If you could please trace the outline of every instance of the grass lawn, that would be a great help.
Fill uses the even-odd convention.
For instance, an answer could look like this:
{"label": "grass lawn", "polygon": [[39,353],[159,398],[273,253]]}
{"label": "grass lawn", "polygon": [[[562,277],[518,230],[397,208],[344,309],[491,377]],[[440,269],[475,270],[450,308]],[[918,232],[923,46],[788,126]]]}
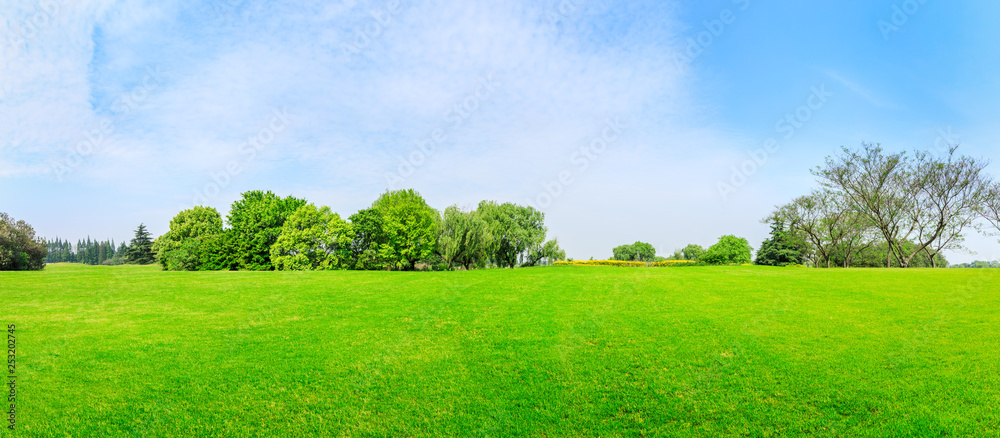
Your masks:
{"label": "grass lawn", "polygon": [[678,436],[1000,436],[1000,270],[818,270],[802,268],[726,267],[645,268],[565,267],[430,273],[364,272],[253,273],[249,272],[161,272],[155,267],[90,267],[64,264],[29,273],[0,273],[0,327],[17,324],[17,432],[0,428],[0,437],[379,436]]}

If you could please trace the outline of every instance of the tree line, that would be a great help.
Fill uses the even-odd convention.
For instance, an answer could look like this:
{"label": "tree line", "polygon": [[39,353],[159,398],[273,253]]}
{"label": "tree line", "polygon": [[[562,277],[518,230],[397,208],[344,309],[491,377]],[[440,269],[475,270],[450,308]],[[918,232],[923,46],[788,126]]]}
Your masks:
{"label": "tree line", "polygon": [[124,242],[116,247],[113,239],[103,241],[91,240],[89,236],[86,240],[78,240],[75,245],[68,240],[57,239],[46,241],[47,254],[45,258],[45,263],[78,263],[92,265],[152,264],[155,260],[152,251],[152,238],[144,224],[140,224],[135,231],[135,236],[128,245]]}
{"label": "tree line", "polygon": [[888,153],[878,144],[863,143],[858,149],[842,148],[841,153],[826,158],[824,165],[811,170],[820,185],[813,192],[780,206],[763,221],[772,225],[771,247],[777,251],[802,252],[802,259],[816,266],[880,266],[885,267],[948,266],[941,252],[948,250],[967,250],[963,245],[967,233],[974,230],[988,235],[993,228],[1000,230],[1000,185],[985,170],[989,163],[985,160],[958,155],[956,146],[950,147],[939,156],[927,151]]}
{"label": "tree line", "polygon": [[79,263],[91,265],[119,265],[125,263],[124,256],[127,249],[126,242],[122,242],[120,246],[116,246],[113,239],[102,241],[91,240],[89,236],[86,240],[78,240],[75,245],[69,241],[58,238],[47,241],[47,255],[45,259],[45,263]]}
{"label": "tree line", "polygon": [[753,249],[747,239],[731,235],[726,235],[719,238],[718,242],[706,249],[696,244],[689,244],[685,248],[675,251],[670,257],[657,256],[655,248],[651,244],[639,241],[632,244],[621,245],[612,249],[613,255],[612,260],[627,261],[641,261],[649,263],[671,260],[677,261],[682,260],[695,262],[706,265],[731,265],[748,264],[752,262],[752,255]]}
{"label": "tree line", "polygon": [[532,266],[544,261],[562,260],[566,256],[555,240],[547,240],[543,213],[529,206],[483,200],[475,210],[465,211],[454,205],[440,212],[429,206],[418,192],[411,189],[384,192],[369,208],[357,212],[345,219],[328,207],[315,205],[294,196],[281,197],[269,191],[247,191],[232,205],[224,226],[222,217],[215,208],[198,206],[181,212],[171,220],[169,231],[155,240],[152,250],[164,270],[316,270],[339,269],[368,270],[414,270],[420,268],[441,270],[498,267]]}

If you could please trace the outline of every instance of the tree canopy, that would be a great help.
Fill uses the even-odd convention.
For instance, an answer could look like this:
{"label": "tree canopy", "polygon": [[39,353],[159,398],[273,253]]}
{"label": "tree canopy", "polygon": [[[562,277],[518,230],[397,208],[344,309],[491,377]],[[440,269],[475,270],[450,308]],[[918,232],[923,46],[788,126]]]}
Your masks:
{"label": "tree canopy", "polygon": [[23,221],[16,221],[5,213],[0,212],[0,271],[15,271],[40,270],[44,268],[47,249],[45,240],[36,236],[33,228],[27,223]]}
{"label": "tree canopy", "polygon": [[306,204],[305,200],[290,196],[282,198],[269,191],[265,192],[257,190],[244,193],[241,199],[234,202],[226,220],[232,229],[231,242],[235,251],[235,260],[241,270],[272,270],[271,248],[276,242],[286,219],[300,207]]}
{"label": "tree canopy", "polygon": [[223,233],[223,224],[221,216],[216,209],[209,207],[197,206],[190,209],[182,211],[171,220],[169,231],[155,240],[152,249],[158,261],[165,270],[198,270],[204,258],[202,251],[202,243],[203,239]]}

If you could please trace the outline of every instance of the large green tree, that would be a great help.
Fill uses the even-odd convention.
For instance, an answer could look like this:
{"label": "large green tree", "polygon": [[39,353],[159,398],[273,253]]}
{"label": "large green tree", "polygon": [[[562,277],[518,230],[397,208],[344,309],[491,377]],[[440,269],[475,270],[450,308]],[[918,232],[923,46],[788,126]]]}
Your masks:
{"label": "large green tree", "polygon": [[223,224],[221,215],[212,207],[197,206],[179,213],[170,221],[169,230],[154,241],[152,249],[164,270],[198,270],[200,266],[200,247],[204,238],[217,235],[223,233]]}
{"label": "large green tree", "polygon": [[280,235],[271,249],[272,262],[277,270],[295,270],[340,269],[349,267],[350,251],[354,236],[351,225],[327,207],[318,208],[311,203],[297,209],[283,224]]}
{"label": "large green tree", "polygon": [[708,264],[720,265],[739,264],[749,264],[752,260],[752,248],[746,239],[731,235],[721,236],[718,242],[710,247],[700,260]]}
{"label": "large green tree", "polygon": [[235,251],[234,258],[237,262],[239,269],[256,271],[273,269],[271,258],[271,248],[277,240],[285,221],[300,207],[307,204],[305,200],[290,196],[283,198],[269,191],[250,191],[243,194],[241,199],[234,202],[227,219],[232,231],[228,248]]}
{"label": "large green tree", "polygon": [[388,267],[395,269],[412,270],[419,261],[428,257],[433,253],[436,243],[437,211],[430,207],[417,191],[410,189],[402,190],[388,191],[380,196],[372,205],[372,209],[381,216],[382,250],[381,258]]}
{"label": "large green tree", "polygon": [[0,271],[10,271],[43,270],[48,249],[45,240],[36,236],[33,228],[24,221],[16,221],[5,213],[0,212]]}
{"label": "large green tree", "polygon": [[488,224],[477,211],[466,212],[461,210],[458,206],[450,206],[443,211],[438,220],[437,227],[437,243],[436,252],[450,269],[456,264],[468,269],[485,265],[488,259],[493,238],[490,233]]}

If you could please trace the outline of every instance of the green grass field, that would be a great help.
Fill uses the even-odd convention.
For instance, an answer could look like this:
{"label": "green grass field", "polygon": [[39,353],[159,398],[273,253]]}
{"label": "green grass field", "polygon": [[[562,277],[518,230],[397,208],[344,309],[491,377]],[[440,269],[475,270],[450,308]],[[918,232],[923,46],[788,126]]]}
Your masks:
{"label": "green grass field", "polygon": [[563,267],[435,273],[367,272],[252,273],[248,272],[162,272],[153,267],[95,267],[50,264],[44,272],[0,273],[0,325],[17,324],[17,432],[3,428],[0,437],[365,436],[865,436],[1000,436],[1000,272],[985,270],[819,270],[800,268],[726,267],[646,268]]}

